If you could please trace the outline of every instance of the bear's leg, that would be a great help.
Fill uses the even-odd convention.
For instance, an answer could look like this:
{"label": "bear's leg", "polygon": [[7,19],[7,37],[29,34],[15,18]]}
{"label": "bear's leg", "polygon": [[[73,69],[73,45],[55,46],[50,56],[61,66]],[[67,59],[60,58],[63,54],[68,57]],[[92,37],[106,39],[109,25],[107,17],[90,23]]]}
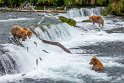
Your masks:
{"label": "bear's leg", "polygon": [[16,41],[19,41],[19,38],[15,35],[13,36]]}
{"label": "bear's leg", "polygon": [[99,28],[100,26],[101,28],[100,23],[97,23],[99,24]]}
{"label": "bear's leg", "polygon": [[25,38],[22,38],[22,41],[25,41]]}
{"label": "bear's leg", "polygon": [[13,36],[15,40],[16,38],[15,34],[14,36]]}
{"label": "bear's leg", "polygon": [[20,38],[17,38],[17,41],[20,41]]}
{"label": "bear's leg", "polygon": [[101,24],[102,23],[98,22],[99,27],[102,28]]}
{"label": "bear's leg", "polygon": [[104,22],[102,22],[102,26],[104,26]]}
{"label": "bear's leg", "polygon": [[15,39],[16,38],[16,34],[12,33],[13,38]]}

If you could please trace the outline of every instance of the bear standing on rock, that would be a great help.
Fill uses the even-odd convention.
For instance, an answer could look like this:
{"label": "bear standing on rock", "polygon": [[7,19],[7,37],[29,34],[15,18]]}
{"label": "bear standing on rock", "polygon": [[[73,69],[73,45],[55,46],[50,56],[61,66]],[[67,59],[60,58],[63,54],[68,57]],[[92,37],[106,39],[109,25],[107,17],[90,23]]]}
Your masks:
{"label": "bear standing on rock", "polygon": [[23,42],[24,40],[25,42],[25,38],[26,40],[28,35],[29,39],[32,35],[32,33],[29,29],[20,27],[21,26],[13,26],[11,30],[12,36],[16,39],[17,37],[18,41],[21,37]]}

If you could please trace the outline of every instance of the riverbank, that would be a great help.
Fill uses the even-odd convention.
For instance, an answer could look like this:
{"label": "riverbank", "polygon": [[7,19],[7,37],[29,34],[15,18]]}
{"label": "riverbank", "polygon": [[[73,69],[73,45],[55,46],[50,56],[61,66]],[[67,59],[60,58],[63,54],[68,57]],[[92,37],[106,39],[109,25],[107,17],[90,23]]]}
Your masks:
{"label": "riverbank", "polygon": [[15,9],[6,7],[2,7],[1,6],[0,11],[7,12],[36,12],[49,13],[66,13],[66,10],[62,10],[54,9],[46,9],[44,10],[45,9],[39,10],[35,9],[37,10],[30,9],[30,10],[25,9],[13,8]]}

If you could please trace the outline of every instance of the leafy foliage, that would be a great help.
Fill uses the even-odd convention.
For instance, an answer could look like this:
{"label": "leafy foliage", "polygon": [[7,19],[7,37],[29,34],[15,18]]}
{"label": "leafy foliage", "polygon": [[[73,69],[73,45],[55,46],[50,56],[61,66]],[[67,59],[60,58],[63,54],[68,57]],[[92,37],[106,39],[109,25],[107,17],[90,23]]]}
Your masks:
{"label": "leafy foliage", "polygon": [[97,4],[102,5],[107,1],[105,0],[97,0]]}
{"label": "leafy foliage", "polygon": [[107,7],[107,12],[111,14],[122,15],[123,15],[124,7],[124,0],[110,0],[110,2]]}

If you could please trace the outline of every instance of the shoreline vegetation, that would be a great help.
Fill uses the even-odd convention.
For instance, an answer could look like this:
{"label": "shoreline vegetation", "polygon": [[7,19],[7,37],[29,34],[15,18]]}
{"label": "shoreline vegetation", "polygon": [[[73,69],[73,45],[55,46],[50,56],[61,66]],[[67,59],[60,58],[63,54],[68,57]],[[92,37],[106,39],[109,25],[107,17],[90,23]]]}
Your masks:
{"label": "shoreline vegetation", "polygon": [[34,8],[37,12],[41,12],[56,13],[65,13],[67,9],[75,7],[79,8],[82,7],[94,7],[101,6],[103,7],[104,5],[105,9],[102,13],[103,16],[105,16],[109,14],[114,15],[120,16],[124,16],[124,0],[7,0],[9,1],[5,0],[0,0],[0,11],[9,11],[14,12],[12,11],[22,12],[20,11],[25,12],[33,12],[32,8]]}

